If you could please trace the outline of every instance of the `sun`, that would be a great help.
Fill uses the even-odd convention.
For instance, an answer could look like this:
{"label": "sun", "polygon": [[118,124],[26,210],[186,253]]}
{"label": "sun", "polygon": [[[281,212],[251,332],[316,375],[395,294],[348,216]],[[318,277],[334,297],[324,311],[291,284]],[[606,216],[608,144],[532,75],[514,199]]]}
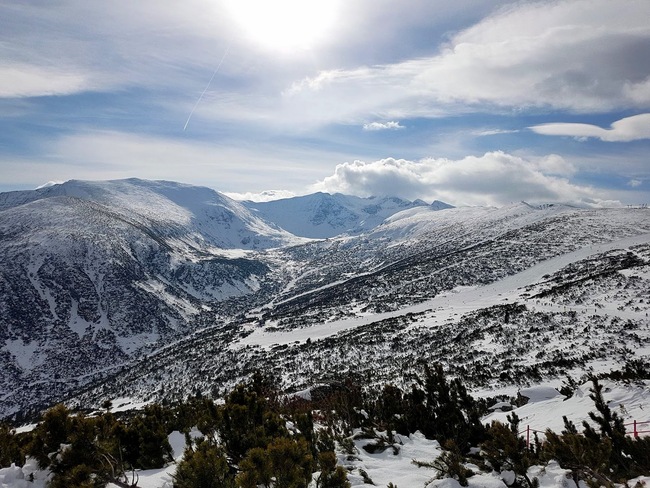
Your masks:
{"label": "sun", "polygon": [[234,21],[239,25],[242,35],[267,49],[277,51],[292,52],[309,49],[323,41],[334,26],[339,2],[335,0],[225,0],[225,4]]}

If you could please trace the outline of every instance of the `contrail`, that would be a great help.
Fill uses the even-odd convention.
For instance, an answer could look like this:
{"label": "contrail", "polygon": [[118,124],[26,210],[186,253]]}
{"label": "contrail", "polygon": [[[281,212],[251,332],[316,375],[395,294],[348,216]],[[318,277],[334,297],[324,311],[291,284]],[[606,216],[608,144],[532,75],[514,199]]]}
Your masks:
{"label": "contrail", "polygon": [[182,131],[185,131],[194,112],[213,80],[220,68],[229,51],[230,45],[228,45],[225,50],[223,55],[208,83],[196,102],[190,113],[184,126]]}

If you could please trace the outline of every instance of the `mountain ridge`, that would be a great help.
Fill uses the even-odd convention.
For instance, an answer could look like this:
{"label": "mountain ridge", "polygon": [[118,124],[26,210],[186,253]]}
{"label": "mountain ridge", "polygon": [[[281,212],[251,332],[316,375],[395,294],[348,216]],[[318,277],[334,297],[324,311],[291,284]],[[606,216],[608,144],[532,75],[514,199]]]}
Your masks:
{"label": "mountain ridge", "polygon": [[372,229],[391,216],[404,210],[419,207],[429,207],[435,210],[440,210],[453,207],[437,200],[428,206],[423,200],[410,201],[395,197],[370,197],[364,198],[337,193],[333,194],[319,192],[310,195],[260,202],[245,201],[243,204],[268,220],[275,222],[281,227],[297,235],[305,237],[323,239],[335,237],[342,234],[357,235]]}
{"label": "mountain ridge", "polygon": [[[421,360],[443,362],[455,374],[468,374],[474,385],[501,386],[561,375],[556,364],[566,364],[564,371],[577,375],[587,367],[600,367],[609,353],[611,366],[622,368],[627,358],[648,358],[650,337],[647,315],[650,284],[650,213],[645,209],[580,209],[562,205],[533,206],[523,202],[504,207],[465,207],[436,210],[434,206],[395,199],[380,200],[391,215],[367,231],[318,239],[293,236],[271,221],[209,189],[173,183],[124,180],[113,182],[75,182],[36,193],[0,194],[0,417],[44,407],[68,397],[88,406],[131,390],[134,397],[173,400],[195,392],[232,387],[258,367],[279,375],[286,390],[332,379],[332,374],[367,374],[375,382],[390,381]],[[553,341],[562,352],[570,341],[587,340],[590,349],[578,348],[566,358],[531,347],[530,339]],[[522,343],[534,349],[533,359],[520,359]],[[319,197],[314,200],[340,203],[345,196]],[[369,199],[351,199],[361,209]],[[545,270],[534,277],[527,270]],[[225,211],[231,220],[217,219]],[[589,330],[588,340],[577,332]],[[517,288],[504,287],[515,279]],[[460,356],[457,345],[469,351]]]}

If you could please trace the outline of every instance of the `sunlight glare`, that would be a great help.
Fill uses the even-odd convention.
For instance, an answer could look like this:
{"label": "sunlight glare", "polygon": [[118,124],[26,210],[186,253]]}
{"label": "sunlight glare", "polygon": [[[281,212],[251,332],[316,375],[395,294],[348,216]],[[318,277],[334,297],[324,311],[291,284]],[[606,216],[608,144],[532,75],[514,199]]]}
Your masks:
{"label": "sunlight glare", "polygon": [[333,26],[338,8],[338,1],[334,0],[227,0],[226,5],[229,11],[241,28],[245,36],[268,49],[279,51],[292,51],[312,48],[316,44],[322,41]]}

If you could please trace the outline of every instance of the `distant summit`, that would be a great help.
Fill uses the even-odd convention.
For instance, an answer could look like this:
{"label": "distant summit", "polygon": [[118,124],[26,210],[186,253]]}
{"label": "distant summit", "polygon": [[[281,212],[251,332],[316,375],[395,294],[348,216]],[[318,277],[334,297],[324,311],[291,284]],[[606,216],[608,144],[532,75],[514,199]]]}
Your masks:
{"label": "distant summit", "polygon": [[[410,201],[396,197],[374,197],[364,198],[340,194],[320,193],[265,202],[243,202],[243,204],[263,218],[298,236],[313,238],[331,238],[342,234],[355,235],[371,230],[396,213],[418,207],[426,207],[427,203],[421,200]],[[440,210],[453,207],[443,202],[435,201],[430,208]]]}
{"label": "distant summit", "polygon": [[442,210],[447,209],[454,208],[453,206],[444,202],[438,200],[434,200],[430,205],[430,207],[434,210]]}

